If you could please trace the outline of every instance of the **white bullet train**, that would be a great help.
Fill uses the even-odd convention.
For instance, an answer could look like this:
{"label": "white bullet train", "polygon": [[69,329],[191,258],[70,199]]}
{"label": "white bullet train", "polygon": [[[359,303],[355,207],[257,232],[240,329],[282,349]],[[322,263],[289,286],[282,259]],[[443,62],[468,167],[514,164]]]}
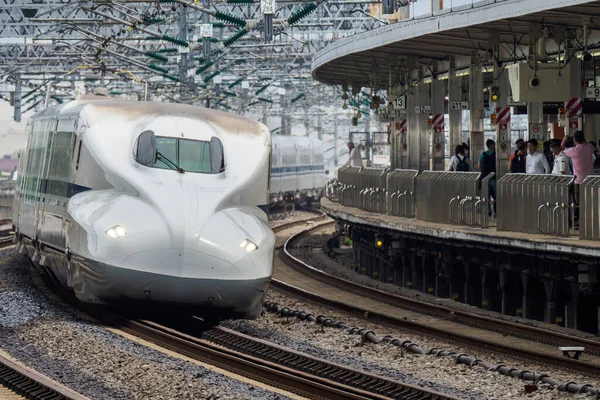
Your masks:
{"label": "white bullet train", "polygon": [[13,214],[17,250],[30,256],[36,266],[55,277],[57,281],[73,290],[78,298],[85,302],[115,305],[132,304],[155,310],[184,311],[215,318],[254,318],[260,315],[264,296],[272,276],[275,239],[265,213],[269,196],[270,131],[260,123],[230,114],[186,105],[108,100],[79,100],[40,111],[28,123],[29,143],[20,163]]}
{"label": "white bullet train", "polygon": [[318,201],[322,195],[327,178],[325,169],[323,145],[321,141],[306,137],[283,135],[272,135],[272,154],[270,207],[280,207],[287,203],[293,203],[297,206],[305,206]]}

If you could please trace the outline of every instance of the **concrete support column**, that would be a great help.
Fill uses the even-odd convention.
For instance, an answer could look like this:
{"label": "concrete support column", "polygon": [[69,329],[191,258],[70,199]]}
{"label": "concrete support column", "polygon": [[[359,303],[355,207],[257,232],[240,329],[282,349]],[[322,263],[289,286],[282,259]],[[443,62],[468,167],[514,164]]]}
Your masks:
{"label": "concrete support column", "polygon": [[481,67],[474,58],[470,66],[469,83],[470,131],[470,157],[475,166],[480,155],[484,150],[485,143],[483,131],[484,131],[484,120],[483,122],[484,112],[483,85],[483,72]]}
{"label": "concrete support column", "polygon": [[464,270],[465,279],[464,284],[464,303],[466,304],[470,304],[471,299],[470,274],[470,270],[471,270],[470,266],[471,262],[469,259],[465,258],[462,263]]}
{"label": "concrete support column", "polygon": [[407,94],[407,108],[406,112],[407,124],[407,135],[406,133],[407,150],[408,168],[418,170],[420,167],[420,157],[418,127],[418,120],[419,114],[416,113],[415,108],[417,105],[417,87],[410,87],[406,94]]}
{"label": "concrete support column", "polygon": [[565,327],[574,329],[578,329],[578,321],[577,317],[579,297],[580,292],[578,282],[570,282],[570,297],[569,301],[565,306]]}
{"label": "concrete support column", "polygon": [[536,124],[543,123],[544,116],[543,115],[543,102],[528,102],[527,106],[528,126],[526,140],[535,138],[538,142],[542,142],[549,139],[547,132],[546,134],[547,129],[543,129],[538,133],[533,133],[530,128],[532,124]]}
{"label": "concrete support column", "polygon": [[433,123],[430,128],[432,136],[431,161],[431,166],[432,170],[441,171],[445,170],[445,154],[444,131],[444,112],[445,88],[446,82],[444,81],[434,79],[430,85],[431,97],[431,113],[433,117]]}
{"label": "concrete support column", "polygon": [[495,272],[486,266],[484,265],[482,266],[481,283],[482,296],[481,307],[484,309],[490,309],[492,300],[491,297],[491,291],[488,285],[490,278],[490,274]]}
{"label": "concrete support column", "polygon": [[[425,112],[420,112],[415,116],[417,131],[416,129],[418,144],[418,169],[421,171],[430,169],[430,159],[429,161],[430,148],[429,144],[430,130],[427,124],[427,121],[429,114]],[[416,105],[420,107],[430,107],[430,84],[420,83],[416,88]]]}
{"label": "concrete support column", "polygon": [[[463,77],[461,76],[457,77],[455,71],[452,67],[449,71],[448,86],[448,95],[449,99],[448,102],[449,106],[448,111],[449,119],[448,123],[449,129],[449,146],[450,154],[452,157],[456,145],[462,144],[462,118],[463,112],[461,108],[453,109],[451,108],[452,103],[463,102],[462,83]],[[453,66],[454,62],[452,60],[451,65]]]}
{"label": "concrete support column", "polygon": [[[508,122],[497,122],[496,127],[496,175],[498,179],[508,172],[508,163],[511,153],[510,113],[512,111],[509,111],[508,118],[509,118]],[[499,88],[500,96],[495,106],[502,111],[505,111],[508,105],[508,93],[510,93],[510,87],[507,69],[502,72],[503,67],[499,67],[495,66],[494,74],[497,74],[496,84]]]}
{"label": "concrete support column", "polygon": [[528,294],[528,290],[530,275],[522,271],[521,275],[522,289],[522,300],[521,305],[522,315],[525,319],[529,317],[529,308],[530,308],[529,304],[531,300],[530,296]]}
{"label": "concrete support column", "polygon": [[554,324],[556,316],[555,299],[554,291],[555,285],[555,281],[551,279],[544,279],[543,282],[546,296],[545,303],[544,318],[544,322]]}

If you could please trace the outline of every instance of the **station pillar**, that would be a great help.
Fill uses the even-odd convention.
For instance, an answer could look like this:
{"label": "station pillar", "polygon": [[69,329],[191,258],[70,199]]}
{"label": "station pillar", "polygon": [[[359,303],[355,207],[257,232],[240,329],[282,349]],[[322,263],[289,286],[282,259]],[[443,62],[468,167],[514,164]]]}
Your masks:
{"label": "station pillar", "polygon": [[476,169],[478,159],[481,153],[485,150],[484,129],[484,109],[483,86],[483,70],[476,57],[472,57],[470,68],[469,83],[470,131],[470,157]]}
{"label": "station pillar", "polygon": [[433,78],[430,85],[431,95],[431,113],[432,117],[430,130],[432,135],[431,142],[431,169],[437,171],[441,171],[445,170],[445,151],[444,128],[445,123],[444,118],[445,82]]}
{"label": "station pillar", "polygon": [[407,145],[407,150],[408,168],[419,170],[420,168],[420,155],[418,131],[418,118],[419,114],[416,113],[417,99],[417,87],[409,87],[406,93],[407,104],[406,113],[406,119],[407,133],[406,137]]}
{"label": "station pillar", "polygon": [[510,91],[509,87],[508,70],[503,73],[498,71],[501,67],[496,66],[493,74],[497,74],[496,84],[499,89],[499,97],[496,102],[495,106],[496,116],[496,176],[498,179],[508,172],[508,164],[511,153],[511,132],[510,128],[511,114],[511,109],[508,105],[508,94]]}
{"label": "station pillar", "polygon": [[419,164],[418,169],[421,171],[430,169],[430,158],[429,160],[430,149],[429,142],[430,132],[427,121],[431,112],[430,99],[430,84],[422,83],[416,86],[416,102],[417,104],[415,108],[418,143],[418,156]]}
{"label": "station pillar", "polygon": [[544,120],[543,109],[543,102],[527,102],[527,109],[528,125],[527,136],[523,139],[527,140],[532,139],[536,139],[540,144],[548,139],[547,130],[543,125]]}
{"label": "station pillar", "polygon": [[451,67],[448,73],[448,111],[449,119],[448,123],[449,129],[449,152],[451,157],[454,153],[455,147],[463,142],[462,135],[462,121],[463,109],[468,109],[468,103],[467,99],[463,97],[462,84],[463,80],[463,76],[456,76],[456,72],[454,68],[454,60],[451,60]]}

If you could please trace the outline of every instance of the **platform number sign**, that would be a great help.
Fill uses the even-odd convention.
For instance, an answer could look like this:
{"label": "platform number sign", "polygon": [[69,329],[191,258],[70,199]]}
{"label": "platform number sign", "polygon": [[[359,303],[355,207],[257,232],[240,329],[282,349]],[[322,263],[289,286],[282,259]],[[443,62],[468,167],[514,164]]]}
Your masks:
{"label": "platform number sign", "polygon": [[420,114],[431,114],[431,106],[416,106],[415,109],[415,113]]}
{"label": "platform number sign", "polygon": [[586,98],[596,98],[596,99],[600,98],[600,88],[595,88],[586,88]]}
{"label": "platform number sign", "polygon": [[260,1],[260,5],[261,13],[264,14],[274,14],[275,12],[275,0],[262,0]]}
{"label": "platform number sign", "polygon": [[459,101],[461,102],[451,102],[450,105],[450,109],[451,111],[462,110],[468,110],[469,108],[469,103],[464,101]]}
{"label": "platform number sign", "polygon": [[393,108],[396,110],[404,110],[406,107],[406,96],[397,96],[397,97],[393,99]]}

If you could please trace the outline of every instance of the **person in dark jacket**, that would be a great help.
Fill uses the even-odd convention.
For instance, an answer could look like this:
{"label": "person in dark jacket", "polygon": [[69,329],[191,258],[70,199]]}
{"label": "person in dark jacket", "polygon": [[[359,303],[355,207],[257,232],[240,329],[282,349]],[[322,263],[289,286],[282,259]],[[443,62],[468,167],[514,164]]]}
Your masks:
{"label": "person in dark jacket", "polygon": [[526,173],[526,144],[523,139],[519,139],[515,142],[516,148],[515,153],[511,156],[509,160],[508,169],[510,173]]}
{"label": "person in dark jacket", "polygon": [[[486,142],[487,151],[483,152],[480,156],[478,161],[478,166],[481,172],[481,178],[482,180],[490,174],[496,172],[496,156],[495,149],[496,143],[492,139],[488,139]],[[496,178],[495,176],[488,182],[489,197],[494,200],[493,203],[494,204],[493,211],[495,215],[496,210],[496,206],[495,202],[496,198]],[[490,209],[490,216],[491,214],[491,207]],[[490,205],[492,202],[490,199]]]}

